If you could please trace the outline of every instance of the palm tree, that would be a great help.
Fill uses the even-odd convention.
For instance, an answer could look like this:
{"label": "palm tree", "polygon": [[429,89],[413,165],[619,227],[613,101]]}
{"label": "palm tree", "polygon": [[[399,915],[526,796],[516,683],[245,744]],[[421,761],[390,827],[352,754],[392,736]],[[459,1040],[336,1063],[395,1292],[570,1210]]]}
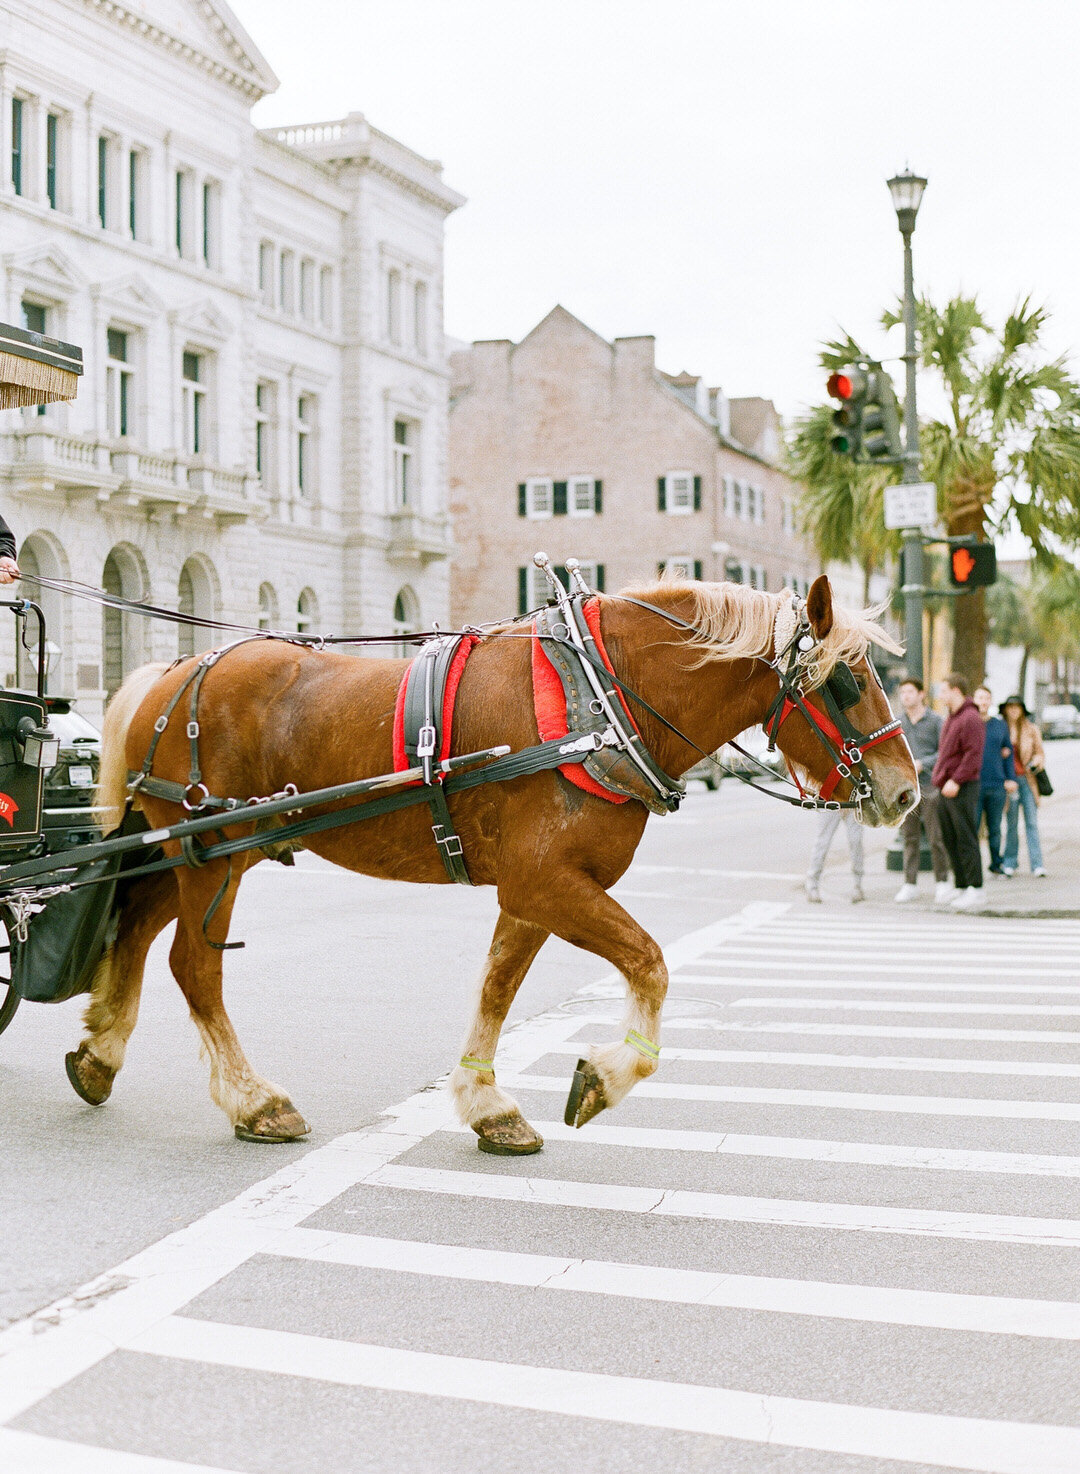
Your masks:
{"label": "palm tree", "polygon": [[[1019,691],[1025,691],[1028,667],[1032,658],[1050,659],[1055,666],[1054,689],[1063,696],[1068,694],[1070,663],[1080,660],[1080,570],[1066,560],[1058,559],[1049,565],[1033,567],[1029,583],[1021,583],[1003,575],[989,592],[988,611],[990,630],[996,644],[1006,647],[1020,647],[1023,652],[1018,681]],[[1059,673],[1064,662],[1064,681]]]}
{"label": "palm tree", "polygon": [[[928,298],[917,303],[921,364],[936,375],[945,413],[919,426],[924,476],[938,485],[946,529],[950,536],[974,535],[980,542],[1012,522],[1029,538],[1039,558],[1051,562],[1055,546],[1080,542],[1080,387],[1061,358],[1049,358],[1042,346],[1047,313],[1024,298],[996,331],[984,317],[975,298],[960,295],[938,310]],[[983,678],[988,627],[984,589],[955,599],[953,666],[975,682]],[[903,321],[897,312],[885,312],[882,325],[889,328]]]}
{"label": "palm tree", "polygon": [[[935,376],[944,413],[919,425],[924,475],[939,487],[943,519],[949,536],[973,535],[980,541],[1012,522],[1029,538],[1039,558],[1050,564],[1058,547],[1080,545],[1080,386],[1060,359],[1048,358],[1042,345],[1047,314],[1024,299],[996,332],[982,315],[975,298],[960,295],[938,309],[926,298],[917,304],[922,366]],[[831,409],[824,404],[797,422],[789,443],[789,468],[804,487],[801,503],[805,525],[822,558],[856,558],[865,574],[883,566],[898,543],[883,530],[882,487],[900,479],[897,468],[857,465],[830,450]],[[975,683],[983,679],[987,634],[986,591],[980,590],[954,599],[954,666]],[[849,336],[823,345],[819,362],[830,372],[867,355]],[[900,323],[901,316],[890,310],[881,319],[886,329]]]}

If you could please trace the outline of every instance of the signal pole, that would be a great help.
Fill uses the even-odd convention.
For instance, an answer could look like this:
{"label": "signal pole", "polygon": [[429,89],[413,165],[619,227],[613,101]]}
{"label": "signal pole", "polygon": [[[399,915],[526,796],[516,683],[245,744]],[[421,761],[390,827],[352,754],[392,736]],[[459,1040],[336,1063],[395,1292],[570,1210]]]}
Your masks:
{"label": "signal pole", "polygon": [[[903,311],[905,334],[906,387],[904,416],[905,436],[902,482],[908,484],[920,482],[920,454],[916,396],[917,360],[915,304],[913,277],[912,240],[916,217],[927,180],[907,171],[887,181],[903,239],[904,261],[904,284]],[[923,642],[923,608],[924,562],[921,529],[905,529],[903,544],[903,559],[906,657],[908,670],[925,681]]]}

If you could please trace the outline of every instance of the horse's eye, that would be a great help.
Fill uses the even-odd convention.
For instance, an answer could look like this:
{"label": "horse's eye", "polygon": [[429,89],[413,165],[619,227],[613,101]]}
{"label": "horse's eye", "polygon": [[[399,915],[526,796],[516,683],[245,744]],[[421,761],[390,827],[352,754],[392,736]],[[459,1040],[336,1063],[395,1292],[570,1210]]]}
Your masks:
{"label": "horse's eye", "polygon": [[866,677],[860,674],[855,676],[855,681],[860,693],[865,693],[867,686]]}

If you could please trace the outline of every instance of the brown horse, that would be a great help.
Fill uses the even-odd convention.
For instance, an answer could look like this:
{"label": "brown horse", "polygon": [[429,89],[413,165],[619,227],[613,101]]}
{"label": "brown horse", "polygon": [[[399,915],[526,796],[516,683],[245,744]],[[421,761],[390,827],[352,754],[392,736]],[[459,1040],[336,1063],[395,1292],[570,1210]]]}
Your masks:
{"label": "brown horse", "polygon": [[[649,1051],[622,1041],[593,1049],[576,1124],[619,1102],[638,1080],[652,1074],[668,975],[660,947],[607,892],[629,867],[649,815],[640,802],[610,803],[548,771],[461,792],[449,800],[473,883],[497,886],[500,914],[482,972],[477,1006],[465,1040],[465,1060],[450,1076],[457,1109],[487,1150],[525,1154],[543,1143],[489,1069],[510,1003],[544,940],[552,934],[607,959],[628,981],[627,1026]],[[213,794],[240,797],[277,792],[290,782],[308,791],[391,770],[394,702],[406,663],[316,651],[279,640],[241,644],[208,672],[199,707],[204,780]],[[233,880],[204,937],[204,916],[225,879],[226,861],[168,871],[133,883],[121,901],[118,936],[96,973],[79,1051],[68,1058],[72,1084],[95,1105],[107,1099],[136,1019],[145,957],[153,938],[175,917],[178,923],[169,959],[210,1059],[212,1096],[244,1139],[287,1142],[309,1130],[285,1093],[250,1068],[222,1004],[222,954],[206,941],[224,942],[242,869],[265,856],[253,849],[234,860]],[[619,596],[601,598],[602,637],[617,674],[708,753],[763,719],[779,688],[770,664],[779,618],[791,616],[792,597],[723,584],[663,583],[634,592],[694,628],[690,631]],[[526,625],[495,629],[477,644],[464,670],[453,723],[453,752],[464,753],[508,742],[516,751],[537,741]],[[341,866],[377,877],[426,883],[447,881],[425,805],[310,836],[309,849]],[[815,646],[805,662],[807,687],[819,688],[839,661],[847,662],[859,684],[859,700],[846,715],[867,734],[892,719],[888,702],[867,661],[870,642],[898,649],[871,617],[833,608],[830,584],[821,576],[806,601]],[[188,661],[173,668],[147,667],[129,677],[106,716],[99,801],[119,814],[129,769],[139,770],[163,707],[193,667]],[[864,823],[896,825],[918,800],[916,772],[906,744],[898,735],[866,754],[871,791],[859,813]],[[800,712],[780,728],[780,746],[811,790],[825,779],[834,761]],[[699,752],[643,710],[634,714],[651,753],[666,772],[677,777],[699,759]],[[184,783],[190,762],[183,704],[162,735],[154,763],[154,774]],[[184,817],[176,805],[141,794],[135,801],[155,829]],[[252,833],[251,822],[225,827],[228,836]],[[852,789],[845,778],[834,795],[842,801]]]}

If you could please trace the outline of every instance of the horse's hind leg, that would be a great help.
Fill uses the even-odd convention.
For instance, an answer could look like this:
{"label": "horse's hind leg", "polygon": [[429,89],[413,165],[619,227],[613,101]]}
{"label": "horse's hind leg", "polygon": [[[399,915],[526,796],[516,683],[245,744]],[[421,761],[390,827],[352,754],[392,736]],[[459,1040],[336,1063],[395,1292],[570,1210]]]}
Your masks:
{"label": "horse's hind leg", "polygon": [[[170,966],[184,994],[211,1066],[210,1094],[215,1103],[227,1114],[239,1139],[266,1142],[289,1142],[308,1133],[309,1128],[283,1091],[254,1072],[245,1057],[222,1001],[223,952],[210,946],[203,932],[203,920],[226,874],[223,861],[195,870],[184,870],[179,873],[180,909],[176,935],[170,957]],[[225,941],[237,888],[234,883],[217,910],[208,931],[213,941]]]}
{"label": "horse's hind leg", "polygon": [[506,1155],[529,1154],[540,1150],[544,1141],[524,1119],[515,1101],[497,1087],[493,1066],[496,1047],[505,1018],[524,976],[549,933],[543,927],[516,919],[503,911],[500,915],[481,976],[475,1013],[467,1035],[462,1061],[451,1074],[450,1084],[459,1118],[476,1132],[481,1150]]}
{"label": "horse's hind leg", "polygon": [[565,1122],[580,1127],[602,1110],[616,1105],[640,1079],[650,1076],[658,1067],[660,1018],[669,979],[661,948],[628,913],[587,874],[563,874],[558,887],[536,887],[528,902],[528,914],[564,940],[603,957],[617,967],[627,981],[626,1032],[621,1042],[591,1048],[588,1059],[580,1060],[566,1107]]}
{"label": "horse's hind leg", "polygon": [[90,1104],[103,1104],[110,1094],[115,1077],[124,1062],[126,1047],[137,1020],[146,956],[152,941],[177,914],[178,894],[176,879],[170,871],[133,881],[122,898],[116,940],[103,956],[96,971],[84,1020],[85,1034],[77,1050],[66,1055],[67,1076],[77,1093]]}

